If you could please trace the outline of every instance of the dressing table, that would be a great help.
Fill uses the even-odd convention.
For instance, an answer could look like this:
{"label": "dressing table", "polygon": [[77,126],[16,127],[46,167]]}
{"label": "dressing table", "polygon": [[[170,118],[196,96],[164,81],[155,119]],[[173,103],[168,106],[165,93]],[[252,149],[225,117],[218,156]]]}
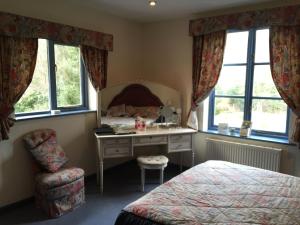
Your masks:
{"label": "dressing table", "polygon": [[[134,134],[110,135],[101,135],[95,134],[97,142],[97,180],[100,185],[100,192],[103,193],[103,168],[104,160],[110,158],[134,157],[135,153],[134,152],[135,147],[142,146],[154,146],[161,145],[165,146],[167,153],[184,152],[190,151],[192,159],[192,167],[194,164],[193,137],[196,132],[195,130],[187,128],[152,128],[145,131],[138,131]],[[182,162],[181,165],[182,168]]]}

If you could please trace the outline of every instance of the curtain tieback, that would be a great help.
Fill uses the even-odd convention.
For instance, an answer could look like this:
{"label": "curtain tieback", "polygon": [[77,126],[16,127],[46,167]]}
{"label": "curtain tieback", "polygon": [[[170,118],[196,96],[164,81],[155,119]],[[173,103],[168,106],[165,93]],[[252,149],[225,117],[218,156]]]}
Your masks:
{"label": "curtain tieback", "polygon": [[296,122],[296,127],[297,125],[300,129],[300,116],[297,116],[296,120],[295,124]]}
{"label": "curtain tieback", "polygon": [[[293,139],[294,141],[299,143],[300,141],[300,116],[297,116],[297,118],[295,122],[295,128],[293,134]],[[300,144],[299,147],[300,149]]]}
{"label": "curtain tieback", "polygon": [[13,112],[13,108],[8,106],[7,104],[4,104],[0,105],[0,119],[3,120],[7,119],[12,112]]}
{"label": "curtain tieback", "polygon": [[197,104],[193,101],[192,100],[191,107],[191,111],[195,111],[197,107]]}

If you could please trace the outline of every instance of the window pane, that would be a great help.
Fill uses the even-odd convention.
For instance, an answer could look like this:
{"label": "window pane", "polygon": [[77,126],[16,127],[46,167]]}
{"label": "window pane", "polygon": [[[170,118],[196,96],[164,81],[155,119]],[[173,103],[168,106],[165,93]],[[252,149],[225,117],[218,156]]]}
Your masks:
{"label": "window pane", "polygon": [[285,133],[286,129],[287,113],[287,105],[281,100],[271,100],[253,99],[252,106],[252,128],[257,130],[268,131]]}
{"label": "window pane", "polygon": [[280,97],[280,96],[276,88],[271,75],[270,65],[256,65],[254,68],[254,79],[253,92],[253,96],[268,97]]}
{"label": "window pane", "polygon": [[229,33],[227,34],[225,50],[223,63],[227,64],[232,63],[246,63],[247,59],[247,55],[248,37],[248,31],[242,31],[244,32],[239,32]]}
{"label": "window pane", "polygon": [[245,92],[245,88],[246,70],[246,66],[223,66],[218,82],[215,89],[216,91],[216,95],[235,95],[244,96]]}
{"label": "window pane", "polygon": [[244,99],[236,98],[220,98],[216,97],[215,100],[214,121],[215,125],[217,125],[220,123],[227,123],[232,127],[240,127],[242,123],[243,119],[244,103]]}
{"label": "window pane", "polygon": [[47,45],[47,40],[39,39],[38,42],[38,51],[36,64],[34,73],[33,78],[31,83],[24,94],[15,106],[15,113],[27,113],[32,112],[47,111],[50,109],[49,104],[49,91],[48,68]]}
{"label": "window pane", "polygon": [[266,29],[262,30],[257,30],[256,33],[256,38],[255,57],[255,61],[256,63],[263,62],[268,62],[270,61],[269,48],[269,29]]}
{"label": "window pane", "polygon": [[54,48],[55,53],[56,73],[57,102],[58,107],[66,107],[79,106],[82,104],[81,99],[81,86],[80,59],[80,55],[79,48],[71,46],[55,45],[55,50]]}

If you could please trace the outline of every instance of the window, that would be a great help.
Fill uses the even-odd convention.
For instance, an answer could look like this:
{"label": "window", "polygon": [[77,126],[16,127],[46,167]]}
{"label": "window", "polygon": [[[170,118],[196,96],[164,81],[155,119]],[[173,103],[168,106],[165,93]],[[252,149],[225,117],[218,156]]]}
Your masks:
{"label": "window", "polygon": [[287,105],[283,101],[277,91],[271,75],[269,56],[269,29],[264,29],[254,30],[247,31],[229,32],[228,31],[224,56],[223,65],[218,82],[210,97],[209,110],[209,121],[208,125],[209,129],[216,129],[219,122],[228,123],[229,126],[239,128],[244,120],[248,120],[252,121],[252,130],[255,135],[286,137],[288,132],[287,126],[289,117]]}
{"label": "window", "polygon": [[32,81],[30,85],[24,94],[15,106],[16,115],[24,115],[48,113],[52,110],[58,109],[62,111],[72,111],[76,110],[87,109],[86,79],[85,70],[80,55],[80,51],[78,47],[74,46],[60,45],[44,39],[39,39],[39,45],[36,65]]}

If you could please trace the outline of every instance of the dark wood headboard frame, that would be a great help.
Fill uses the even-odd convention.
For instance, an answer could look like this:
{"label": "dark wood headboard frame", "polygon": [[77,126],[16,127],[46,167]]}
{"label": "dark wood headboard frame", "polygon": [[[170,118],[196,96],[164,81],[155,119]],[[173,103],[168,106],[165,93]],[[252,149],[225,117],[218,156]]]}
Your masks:
{"label": "dark wood headboard frame", "polygon": [[108,106],[108,108],[112,107],[113,106],[122,105],[122,104],[141,107],[142,106],[155,106],[159,107],[164,105],[159,98],[155,95],[146,87],[140,84],[131,84],[123,89],[118,95],[116,95]]}

